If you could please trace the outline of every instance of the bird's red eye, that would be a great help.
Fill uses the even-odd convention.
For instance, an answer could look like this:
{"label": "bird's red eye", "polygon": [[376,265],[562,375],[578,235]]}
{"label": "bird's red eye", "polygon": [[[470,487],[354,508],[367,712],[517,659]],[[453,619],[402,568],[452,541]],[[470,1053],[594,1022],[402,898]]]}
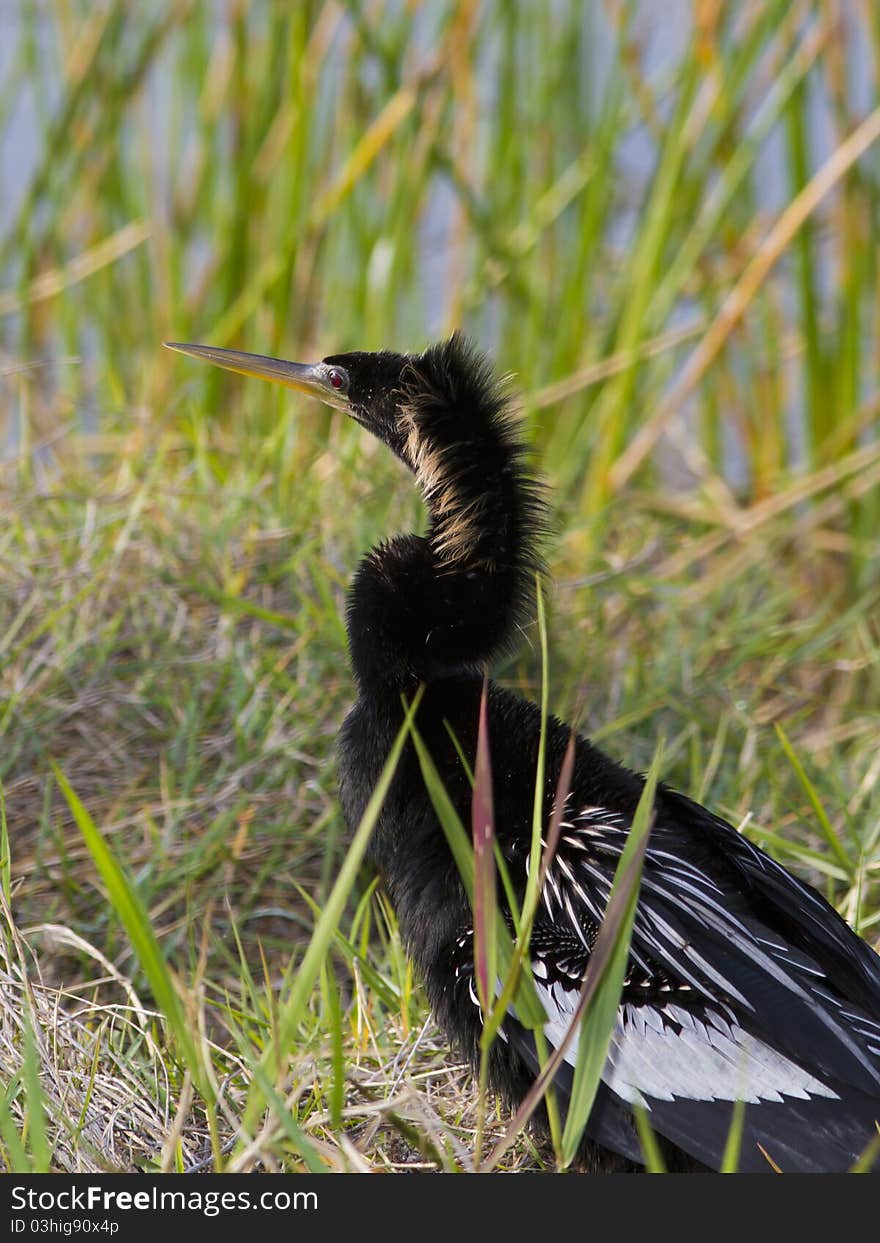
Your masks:
{"label": "bird's red eye", "polygon": [[331,369],[328,377],[330,384],[335,390],[339,390],[343,388],[345,384],[345,380],[343,375],[338,369]]}

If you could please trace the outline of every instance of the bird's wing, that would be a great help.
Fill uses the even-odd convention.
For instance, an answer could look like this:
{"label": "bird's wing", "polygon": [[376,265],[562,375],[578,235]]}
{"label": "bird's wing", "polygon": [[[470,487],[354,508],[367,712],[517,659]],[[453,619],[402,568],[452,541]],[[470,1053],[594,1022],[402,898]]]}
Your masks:
{"label": "bird's wing", "polygon": [[[627,978],[603,1076],[603,1088],[589,1129],[596,1139],[622,1150],[608,1135],[620,1131],[620,1106],[643,1105],[657,1130],[711,1166],[720,1160],[735,1100],[746,1102],[746,1161],[768,1168],[761,1146],[784,1167],[806,1169],[847,1168],[867,1144],[880,1111],[880,1022],[839,989],[840,959],[855,963],[867,978],[875,968],[869,947],[826,950],[826,942],[859,940],[823,900],[750,845],[731,870],[710,841],[691,841],[679,821],[659,814],[646,853]],[[547,1013],[546,1036],[555,1046],[571,1024],[586,963],[606,906],[614,872],[630,826],[624,814],[587,806],[567,816],[542,895],[542,907],[530,947],[536,986]],[[751,869],[757,902],[739,877],[741,869]],[[565,1055],[570,1067],[577,1061],[576,1038]]]}
{"label": "bird's wing", "polygon": [[757,912],[766,911],[768,919],[792,942],[820,960],[841,986],[873,1017],[880,1019],[880,956],[861,938],[853,934],[841,916],[810,886],[800,881],[722,819],[680,793],[664,788],[662,794],[663,803],[677,825],[685,826],[692,837],[702,838],[715,850],[722,851],[726,866],[737,874],[741,890]]}

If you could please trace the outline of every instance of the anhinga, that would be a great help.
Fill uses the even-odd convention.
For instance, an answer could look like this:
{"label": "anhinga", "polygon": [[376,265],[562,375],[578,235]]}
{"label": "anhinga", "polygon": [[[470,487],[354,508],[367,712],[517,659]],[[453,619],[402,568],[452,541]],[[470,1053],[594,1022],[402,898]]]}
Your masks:
{"label": "anhinga", "polygon": [[[719,1168],[736,1100],[745,1100],[740,1170],[837,1171],[849,1169],[877,1133],[880,1114],[880,958],[820,896],[705,808],[662,785],[657,793],[625,983],[606,1067],[586,1132],[585,1151],[594,1168],[635,1168],[643,1160],[631,1108],[640,1104],[680,1169]],[[353,352],[305,365],[203,346],[171,347],[231,370],[279,382],[343,410],[387,445],[412,470],[428,510],[427,533],[400,535],[368,552],[356,572],[348,601],[348,637],[359,696],[340,733],[341,798],[348,825],[356,827],[403,720],[403,701],[424,686],[416,725],[464,824],[469,822],[473,787],[454,741],[473,764],[484,668],[514,639],[531,606],[546,508],[505,396],[485,360],[458,335],[419,354]],[[476,1063],[482,1019],[474,987],[472,909],[424,784],[412,747],[403,754],[371,842],[371,853],[389,891],[408,952],[422,975],[434,1013],[457,1047]],[[569,1024],[616,867],[644,782],[579,736],[562,829],[528,950],[551,1046]],[[490,681],[488,696],[496,837],[511,876],[525,888],[541,715],[534,704]],[[511,1012],[491,1052],[491,1082],[509,1100],[519,1100],[535,1077],[537,1065],[532,1039]],[[552,717],[547,726],[546,814],[549,818],[570,730]],[[573,1041],[558,1086],[564,1094],[577,1052]]]}

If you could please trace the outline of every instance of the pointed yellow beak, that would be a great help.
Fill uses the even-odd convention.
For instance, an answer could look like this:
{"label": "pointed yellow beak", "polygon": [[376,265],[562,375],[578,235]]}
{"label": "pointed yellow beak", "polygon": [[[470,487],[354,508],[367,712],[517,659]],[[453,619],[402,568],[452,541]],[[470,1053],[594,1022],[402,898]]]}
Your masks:
{"label": "pointed yellow beak", "polygon": [[329,370],[323,363],[313,364],[302,364],[260,355],[208,346],[184,343],[166,342],[166,347],[233,372],[270,381],[309,395],[323,402],[344,410],[348,410],[348,403],[344,395],[332,388],[328,375]]}

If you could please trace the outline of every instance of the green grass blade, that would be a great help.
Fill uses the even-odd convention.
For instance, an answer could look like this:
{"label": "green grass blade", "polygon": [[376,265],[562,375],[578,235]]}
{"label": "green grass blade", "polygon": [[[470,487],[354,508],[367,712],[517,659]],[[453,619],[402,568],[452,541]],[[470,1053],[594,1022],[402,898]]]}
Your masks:
{"label": "green grass blade", "polygon": [[0,779],[0,886],[7,905],[10,903],[11,887],[11,853],[9,840],[4,785]]}
{"label": "green grass blade", "polygon": [[719,1173],[736,1173],[738,1169],[742,1145],[745,1113],[745,1102],[742,1098],[734,1102],[732,1119],[719,1169]]}
{"label": "green grass blade", "polygon": [[204,1083],[204,1073],[181,1001],[146,911],[132,883],[113,855],[97,827],[60,768],[53,763],[53,771],[95,865],[105,886],[110,904],[125,930],[154,995],[158,1007],[169,1025],[181,1058],[192,1074],[194,1082],[201,1088]]}
{"label": "green grass blade", "polygon": [[33,1163],[27,1151],[12,1112],[12,1103],[22,1088],[20,1073],[11,1079],[0,1102],[0,1137],[4,1146],[7,1169],[8,1173],[33,1173]]}
{"label": "green grass blade", "polygon": [[573,1040],[578,1039],[578,1055],[573,1088],[560,1155],[564,1163],[570,1163],[576,1151],[592,1105],[616,1017],[628,956],[629,944],[638,895],[642,864],[652,821],[654,795],[663,752],[662,744],[654,757],[624,850],[619,861],[604,918],[591,954],[577,1006],[566,1034],[547,1059],[539,1075],[521,1103],[514,1118],[489,1158],[489,1167],[495,1165],[525,1125],[552,1084],[556,1072]]}
{"label": "green grass blade", "polygon": [[521,939],[528,940],[528,936],[540,898],[539,886],[542,843],[544,828],[544,782],[546,759],[546,738],[549,709],[549,657],[546,618],[541,580],[539,574],[536,578],[536,597],[541,659],[540,735],[535,778],[535,790],[529,864],[529,873],[523,905],[523,925],[519,930]]}
{"label": "green grass blade", "polygon": [[421,697],[420,691],[408,709],[404,721],[392,747],[322,912],[317,922],[288,996],[278,1015],[277,1039],[270,1041],[253,1069],[255,1078],[244,1113],[244,1131],[251,1131],[265,1103],[265,1096],[262,1085],[266,1080],[263,1076],[283,1062],[293,1041],[310,995],[336,934],[338,924],[355,884],[358,872],[395,773]]}
{"label": "green grass blade", "polygon": [[635,1104],[633,1108],[633,1114],[639,1139],[643,1154],[645,1170],[649,1173],[666,1173],[666,1167],[656,1135],[650,1123],[649,1113],[645,1107]]}
{"label": "green grass blade", "polygon": [[816,790],[803,767],[781,725],[777,721],[775,729],[781,745],[794,771],[816,814],[822,833],[835,856],[851,879],[857,870],[857,861],[852,860],[846,851],[827,814]]}
{"label": "green grass blade", "polygon": [[475,765],[475,778],[472,799],[472,834],[474,858],[474,962],[478,993],[484,1012],[490,1008],[494,997],[497,968],[497,944],[496,925],[497,903],[495,860],[495,840],[492,778],[487,715],[487,683],[485,677],[481,696]]}
{"label": "green grass blade", "polygon": [[[546,1015],[534,991],[528,972],[521,970],[522,956],[514,946],[503,920],[495,916],[498,969],[503,986],[492,1012],[484,1017],[483,1044],[491,1043],[511,1001],[515,997],[518,1017],[524,1026],[533,1029],[544,1026]],[[413,725],[411,731],[426,788],[457,867],[470,903],[474,904],[475,874],[473,847],[421,737]]]}
{"label": "green grass blade", "polygon": [[597,980],[594,997],[581,1016],[576,1015],[578,1051],[570,1100],[562,1141],[564,1163],[569,1164],[574,1158],[591,1110],[607,1058],[608,1046],[617,1017],[629,953],[629,947],[638,899],[642,863],[653,818],[654,797],[663,757],[662,743],[655,753],[623,852],[618,863],[605,917],[590,959],[587,976],[592,972]]}
{"label": "green grass blade", "polygon": [[273,1114],[281,1126],[285,1135],[310,1172],[319,1174],[328,1173],[326,1164],[322,1161],[316,1149],[307,1136],[294,1121],[290,1110],[273,1085],[264,1067],[258,1063],[252,1067],[256,1082]]}
{"label": "green grass blade", "polygon": [[880,1154],[880,1127],[878,1127],[878,1134],[872,1138],[859,1158],[851,1168],[850,1173],[870,1173],[875,1172],[876,1163]]}
{"label": "green grass blade", "polygon": [[22,1082],[25,1094],[28,1139],[31,1151],[32,1172],[37,1174],[48,1173],[51,1167],[51,1150],[47,1135],[47,1121],[40,1075],[40,1064],[35,1035],[28,1012],[26,1013],[22,1036],[23,1040]]}

